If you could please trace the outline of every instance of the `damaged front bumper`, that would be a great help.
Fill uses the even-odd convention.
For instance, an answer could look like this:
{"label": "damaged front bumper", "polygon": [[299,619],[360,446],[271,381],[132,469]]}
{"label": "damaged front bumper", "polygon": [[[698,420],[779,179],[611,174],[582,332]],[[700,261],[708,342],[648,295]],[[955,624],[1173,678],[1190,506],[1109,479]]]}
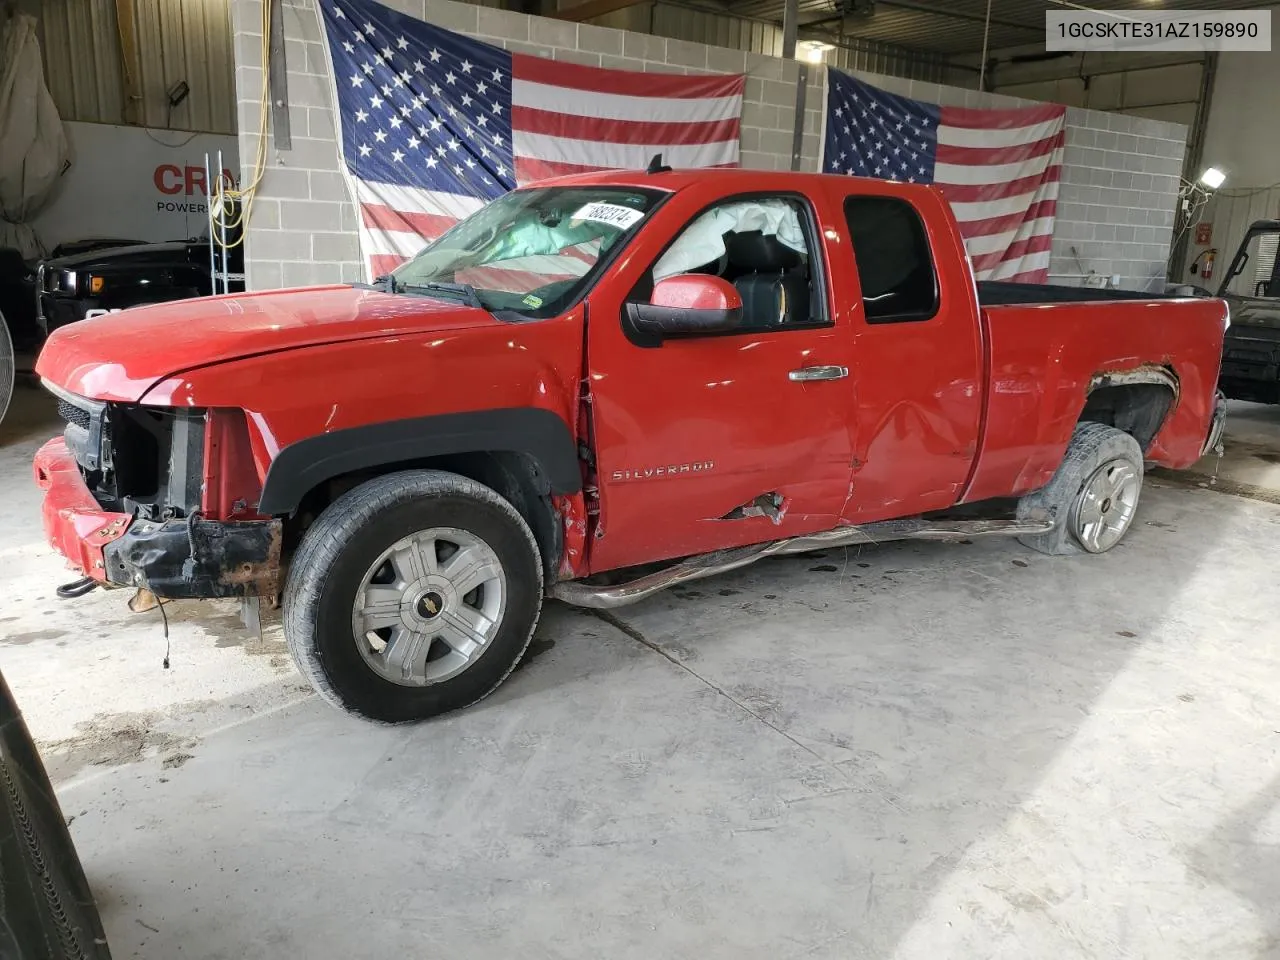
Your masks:
{"label": "damaged front bumper", "polygon": [[136,519],[131,515],[103,510],[86,486],[74,458],[61,437],[48,442],[37,453],[33,467],[37,483],[44,491],[43,518],[47,541],[85,575],[103,584],[143,588],[163,599],[246,598],[274,599],[280,589],[282,525],[280,520],[221,522],[194,517],[156,522]]}

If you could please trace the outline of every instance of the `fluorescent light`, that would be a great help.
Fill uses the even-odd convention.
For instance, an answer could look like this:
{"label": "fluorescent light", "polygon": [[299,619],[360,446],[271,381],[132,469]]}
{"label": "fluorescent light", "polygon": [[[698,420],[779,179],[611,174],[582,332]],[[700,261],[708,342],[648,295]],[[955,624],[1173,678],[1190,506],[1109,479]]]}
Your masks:
{"label": "fluorescent light", "polygon": [[1203,171],[1200,177],[1200,181],[1203,185],[1212,190],[1218,189],[1226,181],[1226,174],[1219,168],[1211,166]]}

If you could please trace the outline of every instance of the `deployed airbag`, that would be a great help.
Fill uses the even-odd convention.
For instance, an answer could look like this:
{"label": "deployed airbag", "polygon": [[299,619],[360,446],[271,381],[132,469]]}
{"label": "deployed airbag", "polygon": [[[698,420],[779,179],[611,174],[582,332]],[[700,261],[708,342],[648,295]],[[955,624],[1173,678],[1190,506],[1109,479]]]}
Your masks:
{"label": "deployed airbag", "polygon": [[802,254],[807,252],[802,225],[794,205],[781,199],[729,203],[712,209],[690,224],[654,266],[654,281],[682,273],[717,260],[727,252],[723,236],[727,233],[758,231],[775,237],[784,245]]}

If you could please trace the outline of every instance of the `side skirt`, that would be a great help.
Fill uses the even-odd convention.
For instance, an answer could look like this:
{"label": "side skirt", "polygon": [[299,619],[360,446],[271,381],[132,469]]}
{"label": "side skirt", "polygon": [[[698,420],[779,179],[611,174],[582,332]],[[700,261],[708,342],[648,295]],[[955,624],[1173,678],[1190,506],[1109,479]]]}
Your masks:
{"label": "side skirt", "polygon": [[1050,520],[963,520],[931,521],[919,518],[909,518],[835,529],[814,534],[699,555],[622,584],[594,585],[581,581],[564,581],[552,586],[548,595],[571,605],[597,609],[615,608],[636,602],[675,585],[701,579],[744,567],[770,556],[801,553],[817,549],[905,540],[954,541],[987,536],[1012,537],[1048,533],[1055,525]]}

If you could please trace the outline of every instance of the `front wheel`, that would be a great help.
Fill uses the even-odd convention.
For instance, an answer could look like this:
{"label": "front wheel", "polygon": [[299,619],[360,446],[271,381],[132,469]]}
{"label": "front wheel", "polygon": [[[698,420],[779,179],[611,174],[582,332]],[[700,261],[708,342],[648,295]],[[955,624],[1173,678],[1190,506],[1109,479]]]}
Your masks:
{"label": "front wheel", "polygon": [[342,709],[374,720],[393,723],[421,720],[472,704],[492,692],[519,662],[537,624],[542,596],[542,567],[537,545],[527,524],[513,506],[490,488],[450,472],[423,470],[386,475],[356,487],[331,504],[309,529],[291,565],[284,593],[284,629],[294,661],[324,699]]}
{"label": "front wheel", "polygon": [[1093,422],[1078,423],[1059,469],[1045,487],[1022,498],[1018,505],[1018,519],[1050,518],[1055,521],[1055,528],[1048,533],[1019,538],[1024,544],[1040,552],[1053,555],[1106,552],[1118,544],[1129,530],[1135,517],[1143,483],[1143,457],[1141,448],[1132,436],[1116,428]]}

